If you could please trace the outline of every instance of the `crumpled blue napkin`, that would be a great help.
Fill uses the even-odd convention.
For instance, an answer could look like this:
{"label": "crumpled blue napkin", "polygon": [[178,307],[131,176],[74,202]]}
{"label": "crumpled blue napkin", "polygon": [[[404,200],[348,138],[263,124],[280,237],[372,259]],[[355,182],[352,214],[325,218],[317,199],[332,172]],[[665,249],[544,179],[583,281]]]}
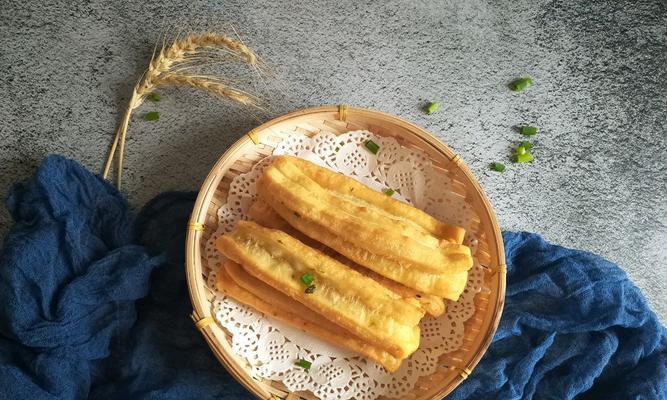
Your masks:
{"label": "crumpled blue napkin", "polygon": [[[114,188],[73,161],[57,156],[47,158],[29,183],[14,186],[7,203],[15,223],[5,241],[0,260],[0,391],[6,399],[251,399],[251,395],[235,382],[218,363],[188,317],[191,310],[185,282],[183,254],[185,226],[195,198],[194,193],[165,193],[148,203],[136,218]],[[667,333],[636,288],[619,267],[593,254],[550,245],[535,234],[505,232],[504,237],[507,255],[508,279],[506,305],[500,326],[490,349],[471,376],[450,397],[454,399],[573,399],[667,399]]]}

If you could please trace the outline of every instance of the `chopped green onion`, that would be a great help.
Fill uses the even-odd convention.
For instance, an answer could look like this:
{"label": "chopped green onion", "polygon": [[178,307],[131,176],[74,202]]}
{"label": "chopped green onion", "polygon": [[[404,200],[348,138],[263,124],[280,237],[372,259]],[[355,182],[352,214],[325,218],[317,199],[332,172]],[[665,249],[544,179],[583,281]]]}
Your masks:
{"label": "chopped green onion", "polygon": [[516,162],[519,163],[524,163],[529,162],[533,160],[533,156],[529,153],[524,153],[526,154],[518,154],[516,157]]}
{"label": "chopped green onion", "polygon": [[509,86],[512,91],[516,91],[517,92],[522,91],[531,86],[532,86],[533,82],[533,81],[530,77],[526,76],[521,78],[516,79],[512,82],[511,82]]}
{"label": "chopped green onion", "polygon": [[519,155],[523,155],[526,154],[526,148],[522,146],[520,146],[516,149],[516,153]]}
{"label": "chopped green onion", "polygon": [[393,195],[395,192],[395,190],[391,188],[388,188],[383,191],[387,196],[393,196]]}
{"label": "chopped green onion", "polygon": [[433,112],[437,111],[440,106],[441,105],[437,102],[430,102],[425,109],[425,110],[429,115],[435,113]]}
{"label": "chopped green onion", "polygon": [[499,162],[494,162],[492,163],[491,164],[491,168],[493,171],[500,172],[504,172],[505,168],[505,165]]}
{"label": "chopped green onion", "polygon": [[294,364],[306,370],[309,370],[312,364],[312,363],[306,360],[302,359],[300,359]]}
{"label": "chopped green onion", "polygon": [[378,144],[377,144],[371,140],[367,140],[364,144],[365,146],[371,153],[376,154],[377,154],[380,148]]}
{"label": "chopped green onion", "polygon": [[519,129],[520,133],[527,136],[532,136],[536,134],[537,132],[537,128],[532,126],[521,126]]}
{"label": "chopped green onion", "polygon": [[310,294],[311,294],[315,291],[316,287],[314,284],[310,284],[305,290],[305,293]]}
{"label": "chopped green onion", "polygon": [[530,151],[532,148],[532,144],[528,141],[523,141],[520,143],[520,147],[523,147],[527,150],[525,151]]}
{"label": "chopped green onion", "polygon": [[310,286],[314,280],[314,279],[313,275],[307,272],[300,276],[300,278],[301,282],[307,286]]}
{"label": "chopped green onion", "polygon": [[161,101],[161,96],[159,93],[153,92],[147,96],[147,99],[154,102],[158,102]]}
{"label": "chopped green onion", "polygon": [[151,111],[153,112],[149,112],[144,115],[144,119],[147,121],[154,121],[159,120],[159,113],[156,111]]}

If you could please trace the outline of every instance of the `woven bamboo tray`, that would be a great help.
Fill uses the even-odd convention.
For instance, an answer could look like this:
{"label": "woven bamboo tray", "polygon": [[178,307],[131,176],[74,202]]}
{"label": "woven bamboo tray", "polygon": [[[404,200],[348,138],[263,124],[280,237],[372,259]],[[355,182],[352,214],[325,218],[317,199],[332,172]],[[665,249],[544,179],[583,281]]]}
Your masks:
{"label": "woven bamboo tray", "polygon": [[503,307],[505,292],[505,258],[501,233],[492,207],[475,178],[459,156],[433,136],[424,130],[395,116],[371,110],[344,106],[326,106],[296,111],[274,119],[254,129],[239,140],[221,156],[202,185],[189,223],[186,247],[186,272],[193,309],[192,318],[216,356],[232,375],[259,399],[315,400],[309,393],[289,393],[281,382],[255,379],[249,375],[246,362],[232,353],[230,335],[215,322],[211,314],[213,294],[207,287],[206,278],[209,273],[203,250],[207,240],[217,227],[217,210],[226,200],[229,187],[233,178],[242,173],[248,172],[257,161],[269,155],[277,144],[292,133],[302,133],[311,136],[323,130],[339,134],[352,130],[366,129],[380,136],[393,136],[402,146],[419,148],[427,153],[434,164],[446,171],[454,183],[453,190],[464,197],[480,218],[478,233],[479,247],[477,256],[485,271],[485,282],[482,291],[475,298],[475,315],[466,321],[463,345],[458,351],[443,355],[440,360],[441,366],[431,375],[420,378],[412,392],[403,398],[416,400],[439,399],[448,394],[468,377],[487,349],[497,328]]}

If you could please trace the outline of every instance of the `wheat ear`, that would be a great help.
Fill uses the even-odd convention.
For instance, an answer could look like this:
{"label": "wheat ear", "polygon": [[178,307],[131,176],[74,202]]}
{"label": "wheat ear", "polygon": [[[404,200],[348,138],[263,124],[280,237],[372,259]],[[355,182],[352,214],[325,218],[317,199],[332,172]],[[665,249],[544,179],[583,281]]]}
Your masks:
{"label": "wheat ear", "polygon": [[223,97],[232,99],[242,104],[246,105],[257,106],[257,99],[248,93],[228,86],[215,77],[205,77],[195,76],[177,73],[168,73],[157,80],[156,84],[159,86],[165,85],[180,86],[189,86],[205,90]]}
{"label": "wheat ear", "polygon": [[116,185],[120,189],[121,183],[126,135],[132,112],[143,103],[147,95],[154,91],[158,87],[170,85],[185,85],[205,90],[246,105],[257,105],[256,98],[245,92],[225,85],[220,78],[184,74],[170,72],[184,65],[191,67],[201,65],[207,62],[224,61],[226,54],[259,70],[261,66],[255,53],[240,41],[212,32],[200,34],[190,34],[183,38],[175,41],[167,47],[163,47],[159,53],[152,59],[142,77],[133,89],[132,94],[117,130],[103,170],[103,177],[107,179],[115,156],[118,149]]}

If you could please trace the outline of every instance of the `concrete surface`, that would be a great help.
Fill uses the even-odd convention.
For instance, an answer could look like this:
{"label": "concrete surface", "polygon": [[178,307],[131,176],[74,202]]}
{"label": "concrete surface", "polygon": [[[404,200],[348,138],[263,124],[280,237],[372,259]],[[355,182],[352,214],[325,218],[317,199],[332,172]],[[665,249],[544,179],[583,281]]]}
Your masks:
{"label": "concrete surface", "polygon": [[[266,99],[267,111],[253,114],[212,97],[185,90],[165,90],[161,104],[144,106],[136,115],[155,109],[163,115],[159,122],[145,122],[136,117],[130,126],[125,191],[136,207],[165,189],[196,190],[215,160],[234,140],[260,122],[288,111],[314,105],[343,103],[379,109],[408,119],[436,133],[468,162],[493,202],[503,229],[537,231],[554,243],[597,252],[620,264],[642,289],[663,321],[667,321],[667,128],[667,6],[664,0],[646,1],[388,1],[184,1],[54,1],[14,2],[0,1],[0,191],[4,197],[12,182],[29,177],[46,153],[61,153],[98,172],[130,88],[147,62],[155,42],[168,27],[235,25],[245,42],[256,49],[272,67],[274,76],[257,89]],[[511,127],[527,122],[538,127],[532,165],[514,166],[509,161],[510,148],[523,139]],[[510,80],[527,73],[537,84],[524,93],[512,93],[505,87]],[[435,115],[426,116],[419,107],[434,98],[444,105]],[[503,161],[509,166],[503,175],[487,171],[490,161]],[[8,230],[9,218],[2,210],[0,236]]]}

